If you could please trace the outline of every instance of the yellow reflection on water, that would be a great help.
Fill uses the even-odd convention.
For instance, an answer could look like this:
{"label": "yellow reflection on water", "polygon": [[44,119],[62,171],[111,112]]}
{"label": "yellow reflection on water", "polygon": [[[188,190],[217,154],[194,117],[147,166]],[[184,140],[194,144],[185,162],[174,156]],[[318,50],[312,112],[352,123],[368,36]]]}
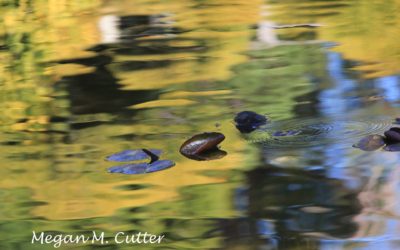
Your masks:
{"label": "yellow reflection on water", "polygon": [[[306,1],[299,3],[296,1],[286,1],[283,3],[272,3],[270,10],[272,20],[282,24],[305,23],[316,23],[324,26],[312,31],[316,33],[317,39],[324,41],[330,41],[339,44],[332,49],[343,54],[344,58],[349,60],[360,61],[361,65],[354,67],[354,69],[362,72],[364,77],[368,78],[372,78],[396,74],[400,73],[400,48],[396,40],[400,33],[400,25],[398,15],[398,11],[400,7],[400,1],[398,0],[388,2],[363,0],[364,1],[320,1],[316,2]],[[295,29],[279,30],[280,34],[293,37],[299,36],[310,30],[301,29]],[[295,4],[296,10],[292,10]]]}
{"label": "yellow reflection on water", "polygon": [[[182,187],[220,183],[227,183],[229,176],[227,170],[245,165],[242,153],[245,143],[238,136],[234,126],[223,126],[221,132],[225,134],[228,139],[222,143],[222,149],[230,152],[224,159],[204,163],[187,159],[177,153],[179,146],[188,137],[182,136],[169,139],[167,145],[162,141],[157,142],[144,140],[138,142],[132,141],[123,143],[122,147],[150,147],[155,146],[166,151],[162,157],[166,159],[173,159],[177,162],[174,168],[153,174],[136,176],[128,176],[116,174],[107,174],[106,168],[118,164],[102,160],[104,156],[122,150],[121,145],[109,141],[107,131],[100,127],[89,131],[95,134],[99,132],[106,134],[98,138],[82,136],[81,142],[90,143],[86,146],[82,144],[46,147],[41,145],[21,146],[18,151],[8,153],[33,152],[38,152],[51,154],[55,160],[34,160],[24,159],[20,161],[2,159],[3,163],[9,166],[10,172],[2,170],[7,177],[1,181],[1,189],[13,189],[21,186],[29,188],[33,192],[32,199],[48,203],[37,208],[32,211],[33,215],[40,216],[55,220],[59,220],[106,216],[111,216],[118,208],[142,206],[156,202],[165,202],[179,199],[179,191]],[[210,194],[217,206],[223,205],[227,207],[216,213],[209,212],[207,216],[217,217],[222,216],[233,216],[234,212],[230,204],[229,189],[215,196]],[[131,184],[142,184],[150,187],[142,190],[130,191],[121,191],[117,187]],[[135,126],[130,129],[126,128],[124,132],[115,127],[111,132],[116,136],[115,130],[121,133],[136,131]],[[222,172],[216,176],[204,174],[213,171]],[[229,120],[222,120],[221,123],[229,124]],[[175,128],[185,130],[185,126],[179,126]],[[98,146],[93,146],[96,140]],[[68,154],[74,157],[64,157]],[[16,171],[24,169],[23,173]],[[175,214],[176,210],[169,213]]]}
{"label": "yellow reflection on water", "polygon": [[[120,71],[111,64],[109,68],[119,80],[123,90],[158,89],[171,85],[196,81],[223,80],[231,76],[230,67],[243,61],[247,58],[239,53],[248,50],[248,43],[253,33],[248,27],[259,20],[259,1],[236,1],[237,7],[233,8],[221,2],[219,6],[200,8],[174,0],[168,3],[130,2],[120,2],[104,5],[99,1],[90,1],[81,6],[82,1],[34,1],[31,6],[23,5],[13,8],[1,9],[5,28],[2,33],[15,38],[15,46],[30,46],[21,51],[22,75],[6,69],[12,65],[12,55],[7,52],[0,52],[3,58],[1,68],[4,73],[1,78],[9,92],[4,94],[12,97],[1,102],[4,112],[1,119],[10,126],[3,127],[2,141],[19,140],[24,143],[7,151],[1,162],[9,167],[1,171],[8,177],[1,181],[1,188],[10,190],[23,187],[32,191],[30,199],[45,203],[31,210],[32,216],[40,216],[54,220],[62,220],[110,216],[121,208],[142,206],[153,203],[179,200],[179,192],[184,187],[227,183],[229,178],[228,170],[243,166],[245,144],[228,118],[223,118],[216,121],[203,120],[194,126],[184,122],[162,127],[153,123],[132,122],[125,125],[104,125],[73,131],[69,127],[50,123],[50,117],[57,115],[66,115],[76,122],[82,118],[70,115],[68,98],[63,98],[61,103],[54,103],[51,96],[67,96],[65,90],[54,91],[52,84],[63,77],[91,73],[94,68],[75,64],[46,65],[45,63],[63,59],[91,57],[94,53],[85,50],[99,43],[101,35],[98,26],[99,17],[104,13],[151,15],[168,12],[174,14],[171,18],[176,25],[190,31],[180,36],[184,39],[204,40],[210,45],[207,51],[198,51],[160,55],[114,56],[114,62],[134,61],[171,60],[175,62],[168,66],[150,70]],[[139,176],[126,176],[107,174],[106,169],[114,165],[103,160],[105,156],[125,148],[155,147],[165,151],[163,158],[176,160],[176,167],[162,172]],[[194,133],[216,130],[214,122],[223,124],[220,129],[228,139],[223,144],[223,149],[229,152],[228,157],[205,164],[187,159],[178,153],[179,145]],[[158,111],[153,109],[178,106],[189,107],[186,112],[190,112],[194,109],[200,109],[209,115],[222,113],[214,104],[197,103],[194,99],[185,98],[207,96],[214,98],[229,94],[230,90],[217,90],[200,92],[174,91],[161,95],[161,99],[134,105],[131,109],[142,109],[152,117],[157,117]],[[217,207],[202,215],[212,217],[231,216],[235,214],[230,201],[231,186],[220,186],[221,192],[215,192],[209,195]],[[128,141],[112,139],[118,136],[133,133],[139,135],[156,134],[169,136],[165,139],[144,139]],[[54,129],[70,134],[74,144],[63,144],[62,135],[46,133]],[[129,184],[146,184],[148,188],[132,191],[122,191],[117,188]],[[192,46],[191,42],[170,41],[171,46]],[[208,59],[206,63],[195,60],[200,56]],[[28,45],[21,39],[24,35],[29,37]],[[94,120],[103,120],[100,115],[93,115]],[[124,6],[120,11],[117,6]],[[11,31],[11,27],[19,28]]]}

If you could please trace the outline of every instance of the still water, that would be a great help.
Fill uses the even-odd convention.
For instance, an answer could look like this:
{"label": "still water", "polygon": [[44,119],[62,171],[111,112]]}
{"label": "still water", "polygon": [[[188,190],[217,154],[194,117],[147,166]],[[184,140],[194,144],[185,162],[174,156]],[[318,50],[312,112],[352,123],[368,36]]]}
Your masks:
{"label": "still water", "polygon": [[[0,249],[53,249],[53,245],[31,245],[32,231],[59,234],[90,235],[93,230],[111,235],[120,231],[129,233],[144,232],[166,236],[160,245],[138,245],[112,243],[103,245],[68,245],[58,249],[297,249],[400,249],[399,154],[385,151],[364,152],[351,146],[363,136],[385,131],[400,114],[400,46],[398,39],[400,32],[400,1],[323,1],[262,1],[224,0],[212,1],[88,0],[0,0],[0,166]],[[163,157],[176,161],[176,166],[167,170],[143,175],[109,174],[106,169],[114,165],[104,160],[106,156],[124,149],[155,148],[163,150]],[[221,132],[227,137],[220,147],[228,153],[226,157],[212,161],[193,161],[179,154],[180,144],[193,135],[205,131]],[[263,132],[242,136],[232,123],[235,113],[249,109],[271,118],[271,129],[307,129],[313,133],[295,138],[285,137],[268,140]]]}

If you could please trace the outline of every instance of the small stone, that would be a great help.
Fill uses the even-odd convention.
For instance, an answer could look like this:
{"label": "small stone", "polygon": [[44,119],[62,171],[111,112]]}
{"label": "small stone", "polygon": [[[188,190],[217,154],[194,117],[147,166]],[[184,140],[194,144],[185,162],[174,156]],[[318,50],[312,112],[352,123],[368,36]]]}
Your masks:
{"label": "small stone", "polygon": [[185,141],[182,145],[180,149],[180,152],[185,155],[193,155],[202,153],[211,149],[215,149],[217,145],[225,139],[225,137],[223,134],[216,132],[205,132],[207,133],[198,134]]}
{"label": "small stone", "polygon": [[[223,134],[216,132],[208,132],[206,133],[198,134],[185,141],[182,145],[180,149],[180,153],[188,158],[196,160],[207,160],[220,158],[226,155],[227,153],[218,149],[217,145],[222,142],[226,138]],[[218,152],[224,152],[225,154],[218,154]]]}
{"label": "small stone", "polygon": [[393,127],[388,130],[393,131],[394,131],[398,133],[400,133],[400,127]]}
{"label": "small stone", "polygon": [[394,143],[400,142],[400,128],[396,127],[392,127],[387,131],[384,132],[384,134],[386,137],[386,139],[389,144]]}
{"label": "small stone", "polygon": [[395,143],[397,144],[391,144],[384,147],[384,150],[387,151],[393,152],[400,151],[400,143]]}
{"label": "small stone", "polygon": [[363,138],[356,144],[353,145],[353,147],[358,148],[365,151],[374,151],[384,146],[385,144],[384,137],[380,135],[374,134],[375,135],[370,135]]}

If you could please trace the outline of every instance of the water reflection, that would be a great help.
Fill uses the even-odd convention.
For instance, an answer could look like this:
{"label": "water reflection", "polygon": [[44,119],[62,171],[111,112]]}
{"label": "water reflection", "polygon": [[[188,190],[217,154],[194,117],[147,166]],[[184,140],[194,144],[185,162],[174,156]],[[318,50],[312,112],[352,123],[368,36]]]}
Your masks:
{"label": "water reflection", "polygon": [[[106,231],[109,235],[117,231],[135,232],[142,231],[165,235],[166,241],[158,248],[245,249],[313,249],[398,248],[398,163],[399,155],[378,151],[367,154],[350,146],[366,133],[383,131],[398,114],[399,93],[396,33],[396,1],[388,3],[309,1],[294,2],[230,1],[211,2],[147,1],[82,1],[6,1],[1,7],[0,47],[1,127],[0,139],[2,148],[0,194],[3,205],[0,209],[0,249],[30,249],[31,230],[90,235],[92,230]],[[286,124],[294,129],[305,122],[321,135],[294,147],[287,141],[283,147],[270,147],[244,139],[232,123],[235,114],[249,109],[271,118],[272,124]],[[107,175],[108,163],[103,160],[106,155],[133,148],[158,148],[177,165],[169,170],[138,176]],[[190,161],[179,154],[179,145],[193,134],[215,130],[227,136],[223,148],[230,154],[210,162]],[[105,248],[130,250],[131,246],[109,243]],[[77,246],[78,249],[91,249],[99,246]],[[295,24],[319,24],[314,27]]]}
{"label": "water reflection", "polygon": [[277,234],[284,238],[290,238],[290,234],[301,235],[305,235],[330,238],[348,238],[356,233],[358,226],[353,220],[356,215],[360,213],[362,207],[357,199],[357,191],[348,189],[339,179],[326,178],[322,172],[314,173],[301,170],[282,169],[274,168],[264,168],[251,171],[248,175],[249,195],[249,214],[253,217],[275,221],[275,229]]}
{"label": "water reflection", "polygon": [[[89,64],[89,66],[94,66],[95,70],[88,74],[66,77],[62,79],[59,85],[64,86],[70,96],[71,114],[88,114],[121,112],[125,107],[151,100],[157,99],[158,94],[154,91],[147,91],[143,90],[133,91],[121,91],[116,79],[103,65],[98,65]],[[79,62],[79,58],[77,61],[70,60],[68,62],[78,64]]]}
{"label": "water reflection", "polygon": [[[238,209],[243,212],[246,217],[228,223],[230,229],[225,229],[228,239],[227,244],[245,244],[250,241],[254,244],[272,249],[296,249],[301,246],[301,249],[351,249],[357,245],[366,249],[378,245],[389,249],[397,245],[398,237],[393,235],[393,227],[397,226],[399,221],[384,216],[393,213],[392,207],[395,203],[399,173],[396,169],[376,169],[374,173],[365,173],[366,169],[356,173],[344,166],[332,165],[322,168],[310,168],[306,170],[285,166],[285,168],[275,167],[271,165],[265,165],[248,172],[246,184],[244,189],[239,189],[235,198]],[[392,195],[377,198],[383,190]],[[336,169],[343,172],[332,171]],[[379,210],[378,214],[373,214]],[[386,180],[378,180],[374,178]]]}

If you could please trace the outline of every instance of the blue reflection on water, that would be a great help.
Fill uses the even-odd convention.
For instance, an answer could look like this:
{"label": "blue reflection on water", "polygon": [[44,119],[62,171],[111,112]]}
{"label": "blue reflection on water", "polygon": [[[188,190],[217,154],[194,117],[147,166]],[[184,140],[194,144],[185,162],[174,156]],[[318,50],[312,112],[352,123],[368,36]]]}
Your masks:
{"label": "blue reflection on water", "polygon": [[328,74],[332,81],[333,87],[326,90],[321,91],[319,96],[320,106],[320,110],[322,113],[327,115],[342,114],[349,110],[359,106],[359,100],[346,98],[346,96],[356,88],[357,84],[354,80],[347,78],[343,71],[343,61],[339,53],[329,52],[327,55],[327,68]]}
{"label": "blue reflection on water", "polygon": [[[362,84],[370,81],[358,82],[347,77],[344,72],[345,69],[343,60],[340,54],[331,52],[327,53],[327,70],[332,81],[333,86],[327,90],[323,90],[319,96],[321,114],[334,119],[334,114],[341,114],[346,115],[352,118],[347,112],[352,109],[359,108],[359,101],[353,98],[349,98],[349,93],[359,88],[363,88]],[[338,144],[331,144],[325,148],[324,152],[325,156],[324,164],[328,166],[327,173],[329,177],[343,180],[347,187],[354,189],[363,187],[361,176],[349,176],[349,167],[370,167],[381,166],[384,168],[391,168],[397,165],[400,160],[400,155],[393,155],[384,158],[382,154],[372,154],[364,155],[366,166],[355,166],[355,161],[362,165],[360,158],[352,157],[350,153],[353,149],[344,147]],[[373,216],[362,214],[363,218],[362,224],[369,224],[370,228],[379,220],[381,224],[380,230],[367,230],[357,237],[353,239],[341,240],[321,240],[320,249],[325,250],[340,249],[344,249],[346,245],[364,243],[352,249],[398,249],[395,242],[399,240],[397,236],[392,234],[398,230],[400,224],[398,219],[390,219],[383,216],[378,219]],[[372,80],[374,91],[385,97],[384,100],[392,106],[399,106],[400,94],[399,76],[387,76]],[[400,186],[398,185],[389,192],[393,192],[395,196],[399,196]],[[384,179],[390,179],[390,174],[386,172],[386,176],[382,173]],[[372,173],[373,169],[369,169],[370,171],[366,176],[372,177]],[[363,189],[363,192],[373,192],[375,191]],[[375,189],[382,185],[375,183]],[[387,171],[395,174],[396,170],[391,170]],[[388,199],[393,199],[393,197],[388,197]],[[386,180],[385,182],[390,182],[390,180]]]}
{"label": "blue reflection on water", "polygon": [[[257,219],[256,226],[258,238],[269,239],[269,250],[276,246],[280,249],[286,249],[284,244],[298,244],[290,242],[297,237],[306,241],[314,238],[318,238],[318,249],[400,249],[396,246],[398,238],[395,234],[398,230],[400,222],[396,217],[398,209],[400,172],[397,168],[400,159],[400,155],[381,151],[367,153],[351,147],[362,136],[370,133],[380,133],[392,125],[390,115],[376,113],[373,109],[396,105],[400,95],[398,77],[386,77],[370,80],[360,79],[358,75],[347,71],[348,64],[338,52],[326,52],[327,61],[326,70],[328,78],[324,84],[316,83],[314,87],[317,94],[318,109],[314,112],[298,112],[299,120],[311,114],[317,125],[320,120],[329,125],[336,124],[322,131],[320,136],[315,138],[317,143],[305,146],[293,143],[286,148],[263,147],[264,160],[268,163],[248,173],[248,189],[236,190],[235,196],[236,208],[243,215],[247,210],[250,217]],[[365,129],[353,123],[358,121],[365,125]],[[325,137],[330,139],[328,143],[320,143]],[[361,135],[356,133],[359,129],[366,133]],[[273,239],[279,239],[276,244],[270,244]],[[309,125],[310,130],[320,127]],[[387,91],[398,91],[389,95]],[[347,122],[337,122],[338,118]],[[385,99],[379,98],[381,94]],[[371,132],[370,126],[374,128]]]}
{"label": "blue reflection on water", "polygon": [[[397,76],[386,76],[384,77],[378,78],[374,81],[375,83],[376,88],[377,88],[383,93],[381,94],[385,96],[385,100],[393,104],[394,104],[400,100],[400,92],[399,77]],[[399,104],[395,105],[399,107]]]}

